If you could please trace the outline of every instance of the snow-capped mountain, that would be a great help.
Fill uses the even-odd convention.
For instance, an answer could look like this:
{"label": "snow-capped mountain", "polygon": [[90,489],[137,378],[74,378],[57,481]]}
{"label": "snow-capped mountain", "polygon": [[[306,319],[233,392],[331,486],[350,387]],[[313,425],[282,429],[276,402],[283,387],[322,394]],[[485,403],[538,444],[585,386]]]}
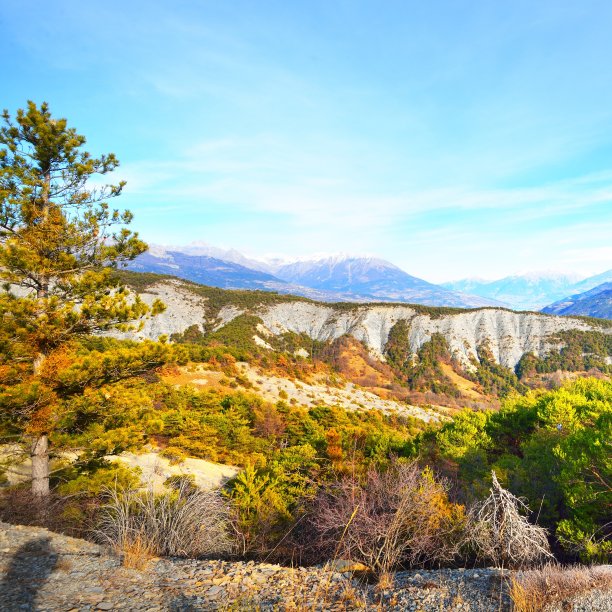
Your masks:
{"label": "snow-capped mountain", "polygon": [[511,305],[514,309],[525,310],[538,310],[553,303],[571,296],[588,291],[593,288],[607,282],[612,282],[612,269],[587,278],[572,274],[552,272],[533,272],[510,276],[497,280],[485,280],[468,278],[462,280],[443,283],[442,286],[453,290],[462,291],[481,296],[496,299]]}
{"label": "snow-capped mountain", "polygon": [[384,260],[372,257],[362,257],[343,254],[337,254],[321,257],[315,257],[311,259],[302,259],[281,266],[276,269],[276,275],[286,280],[296,281],[303,280],[307,282],[309,286],[336,286],[344,290],[351,290],[355,287],[378,278],[387,278],[392,274],[406,274],[393,264]]}
{"label": "snow-capped mountain", "polygon": [[373,301],[398,301],[446,306],[468,307],[489,306],[501,306],[500,302],[488,299],[484,299],[448,290],[408,274],[390,262],[374,257],[361,257],[343,254],[298,261],[280,266],[275,271],[275,275],[286,281],[322,290],[342,293],[348,297],[366,297]]}
{"label": "snow-capped mountain", "polygon": [[499,280],[487,281],[475,279],[466,279],[444,283],[441,285],[449,289],[467,292],[504,302],[517,309],[524,310],[537,310],[570,294],[583,277],[576,275],[552,272],[531,272],[505,277]]}
{"label": "snow-capped mountain", "polygon": [[190,254],[183,252],[160,249],[154,247],[131,262],[128,267],[132,270],[142,272],[150,272],[172,275],[199,283],[224,288],[264,289],[273,285],[285,285],[288,284],[271,275],[245,266],[238,263],[204,254]]}
{"label": "snow-capped mountain", "polygon": [[[254,268],[253,262],[236,251],[219,249],[211,246],[198,244],[185,247],[167,247],[153,246],[149,251],[130,263],[129,268],[136,271],[168,274],[203,284],[224,288],[259,289],[303,296],[323,301],[357,301],[404,302],[431,305],[470,308],[505,305],[493,300],[447,290],[410,275],[391,263],[378,258],[337,255],[314,260],[298,261],[289,264],[278,261],[272,263],[258,262],[258,268]],[[273,268],[274,274],[264,271]]]}
{"label": "snow-capped mountain", "polygon": [[191,255],[176,251],[160,250],[155,248],[141,255],[129,264],[127,268],[133,271],[171,275],[205,285],[228,289],[240,289],[272,291],[284,294],[292,294],[322,301],[342,301],[343,295],[288,283],[270,274],[249,268],[240,264],[204,255]]}
{"label": "snow-capped mountain", "polygon": [[248,268],[266,273],[271,273],[271,268],[267,263],[251,258],[247,257],[237,250],[232,248],[226,249],[214,246],[202,241],[195,241],[188,245],[180,246],[166,246],[154,244],[149,245],[149,254],[162,258],[168,253],[180,253],[193,256],[206,256],[227,262],[234,263]]}
{"label": "snow-capped mountain", "polygon": [[577,283],[573,287],[574,293],[585,292],[590,290],[603,284],[612,282],[612,268],[602,273],[587,278]]}

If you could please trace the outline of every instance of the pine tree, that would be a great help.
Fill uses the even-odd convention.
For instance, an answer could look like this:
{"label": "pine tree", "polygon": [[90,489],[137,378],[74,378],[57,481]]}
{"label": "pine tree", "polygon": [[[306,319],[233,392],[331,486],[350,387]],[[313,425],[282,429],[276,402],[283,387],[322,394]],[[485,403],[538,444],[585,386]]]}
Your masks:
{"label": "pine tree", "polygon": [[114,269],[145,251],[147,247],[127,226],[133,220],[130,212],[111,209],[105,200],[119,196],[125,183],[92,187],[90,179],[96,175],[105,175],[119,166],[116,157],[110,154],[96,158],[82,149],[86,139],[67,124],[67,120],[53,118],[46,103],[38,105],[29,101],[26,109],[18,110],[14,120],[4,110],[0,138],[0,280],[4,282],[0,296],[0,424],[4,431],[29,444],[32,463],[32,491],[40,495],[49,494],[49,439],[64,420],[67,403],[91,389],[150,369],[163,361],[163,349],[150,343],[103,357],[97,351],[79,352],[79,339],[118,327],[125,329],[134,321],[164,308],[159,304],[149,307],[120,284]]}

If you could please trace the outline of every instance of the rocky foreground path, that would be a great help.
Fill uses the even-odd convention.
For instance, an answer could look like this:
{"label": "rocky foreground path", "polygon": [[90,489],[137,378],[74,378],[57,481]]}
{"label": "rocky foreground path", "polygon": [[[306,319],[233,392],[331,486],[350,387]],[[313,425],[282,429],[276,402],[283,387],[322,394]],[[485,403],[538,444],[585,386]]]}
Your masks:
{"label": "rocky foreground path", "polygon": [[[507,577],[494,569],[415,571],[398,573],[384,589],[376,585],[365,585],[347,573],[316,568],[285,568],[273,564],[173,559],[152,559],[140,570],[123,567],[118,558],[108,554],[95,544],[53,533],[41,528],[17,526],[0,523],[0,611],[36,610],[63,611],[127,610],[159,611],[214,610],[373,610],[444,611],[449,610],[496,611],[513,609],[507,593]],[[612,611],[612,593],[594,592],[564,609],[607,612]]]}

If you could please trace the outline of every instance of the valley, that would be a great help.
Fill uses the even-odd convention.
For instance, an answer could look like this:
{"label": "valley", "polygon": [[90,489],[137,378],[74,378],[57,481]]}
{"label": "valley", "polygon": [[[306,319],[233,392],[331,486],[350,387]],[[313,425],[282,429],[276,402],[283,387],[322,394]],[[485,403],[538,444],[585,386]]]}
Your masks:
{"label": "valley", "polygon": [[[578,473],[585,477],[579,500],[606,490],[581,467],[582,452],[593,453],[589,464],[599,472],[610,438],[606,418],[612,406],[612,326],[605,320],[516,312],[502,308],[461,309],[410,304],[325,302],[267,291],[219,289],[163,275],[120,272],[118,278],[133,291],[131,301],[157,311],[134,330],[115,330],[82,339],[72,352],[61,352],[48,358],[62,372],[57,389],[67,389],[62,429],[50,438],[57,449],[51,465],[54,513],[42,519],[25,488],[33,462],[13,451],[3,453],[5,492],[0,497],[0,519],[50,527],[57,531],[88,537],[88,524],[106,524],[95,541],[115,541],[115,516],[151,517],[146,551],[130,540],[118,545],[123,566],[154,568],[152,558],[171,555],[165,542],[178,540],[186,558],[211,554],[235,564],[221,566],[211,583],[199,581],[195,602],[235,601],[227,574],[236,571],[236,588],[246,589],[240,562],[250,560],[249,581],[273,561],[279,573],[297,560],[305,578],[315,580],[315,565],[333,573],[333,559],[395,586],[377,598],[351,570],[341,575],[355,596],[391,603],[401,596],[402,568],[427,568],[435,582],[459,554],[472,555],[472,564],[499,564],[496,557],[474,552],[474,513],[497,474],[534,507],[544,487],[550,493],[540,512],[559,558],[606,562],[610,538],[595,535],[604,523],[605,509],[593,503],[586,522],[568,499]],[[405,517],[408,543],[401,562],[377,562],[378,549],[390,536],[372,540],[369,525],[397,518],[407,497],[413,510]],[[71,386],[101,368],[117,380],[101,379],[85,402],[73,402]],[[263,577],[261,590],[249,589],[254,602],[280,596]],[[113,574],[106,591],[114,606],[124,588],[119,574]],[[549,467],[557,452],[567,453],[566,465],[551,484]],[[446,591],[426,588],[422,601],[446,601]],[[560,426],[567,430],[560,445],[550,446],[548,436]],[[167,591],[152,584],[146,588],[152,597],[168,598]],[[171,532],[162,527],[167,521],[189,521]],[[343,540],[347,528],[351,538],[366,538],[367,546]],[[189,515],[190,504],[202,504],[209,510]],[[581,593],[573,588],[561,597],[573,602]],[[470,578],[462,589],[479,591],[478,583]],[[520,596],[511,589],[502,593],[508,603]],[[583,589],[589,601],[599,602],[591,587]],[[45,597],[52,602],[60,596],[47,588]],[[376,501],[377,487],[383,487],[385,501]],[[207,535],[199,539],[189,535],[194,528]],[[117,369],[121,360],[128,364],[126,374]],[[177,513],[175,519],[156,515],[163,512]],[[564,585],[568,578],[562,573],[554,578]],[[597,580],[608,585],[606,571]],[[354,527],[350,521],[363,505]]]}
{"label": "valley", "polygon": [[[607,440],[606,417],[611,407],[612,325],[603,319],[565,317],[491,307],[465,309],[412,304],[320,302],[304,297],[257,290],[224,290],[165,275],[121,271],[116,278],[132,290],[131,303],[157,312],[136,328],[85,337],[72,349],[49,356],[49,365],[63,372],[55,384],[67,410],[61,430],[50,439],[62,450],[53,457],[52,482],[62,508],[50,526],[78,534],[97,516],[108,487],[148,491],[162,499],[220,487],[221,501],[241,539],[241,557],[285,562],[296,553],[304,565],[326,561],[330,553],[323,540],[309,548],[301,529],[313,530],[322,537],[316,522],[300,526],[300,515],[313,522],[329,498],[349,483],[367,497],[366,481],[397,472],[397,479],[413,478],[418,491],[430,486],[438,507],[445,535],[435,554],[451,560],[463,548],[449,533],[469,534],[469,508],[485,497],[494,472],[534,505],[558,446],[548,446],[546,430],[567,427],[566,454],[595,448],[583,430]],[[560,518],[574,511],[565,497],[581,467],[577,459],[567,462],[576,472],[559,472],[548,501],[542,507],[542,520],[554,530],[559,556],[605,560],[608,537],[588,546],[576,525],[585,525],[591,534],[602,524],[601,506],[595,504],[587,524]],[[39,523],[21,489],[32,464],[6,452],[9,493],[0,499],[0,518],[7,520],[16,512],[24,520]],[[98,367],[117,380],[101,377],[84,403],[74,402],[72,389],[86,376],[98,381]],[[351,548],[342,553],[367,565],[373,562]],[[583,496],[602,487],[587,477]],[[595,453],[593,466],[603,460]],[[405,561],[409,567],[423,562]]]}

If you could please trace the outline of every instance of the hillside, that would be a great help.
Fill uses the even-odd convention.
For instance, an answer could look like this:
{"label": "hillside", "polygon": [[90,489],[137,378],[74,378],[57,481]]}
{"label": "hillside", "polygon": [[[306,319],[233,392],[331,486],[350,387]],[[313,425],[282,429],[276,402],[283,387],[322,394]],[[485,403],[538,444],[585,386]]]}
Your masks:
{"label": "hillside", "polygon": [[[293,402],[300,406],[335,405],[348,410],[363,409],[409,415],[423,421],[438,420],[463,407],[478,409],[499,407],[499,399],[515,392],[523,393],[530,388],[557,386],[562,380],[598,373],[606,377],[612,369],[612,326],[599,319],[559,317],[536,313],[522,313],[498,308],[460,309],[398,304],[319,303],[305,298],[260,291],[227,291],[186,282],[175,278],[127,273],[126,278],[148,304],[159,298],[168,306],[164,313],[145,322],[137,337],[155,339],[164,336],[188,347],[223,347],[234,359],[257,371],[258,383],[252,388],[272,402],[280,399],[277,394],[264,393],[265,388],[284,389]],[[232,386],[248,392],[246,369],[243,376],[234,375]],[[299,391],[286,379],[296,376],[300,379]],[[197,377],[182,376],[176,381],[181,384]],[[337,388],[330,394],[329,378]]]}
{"label": "hillside", "polygon": [[576,316],[588,316],[611,320],[612,318],[612,282],[606,282],[586,292],[576,294],[558,301],[542,309],[542,312],[550,314]]}
{"label": "hillside", "polygon": [[541,356],[560,345],[556,334],[570,331],[612,333],[612,326],[602,326],[602,322],[553,316],[537,313],[521,313],[499,308],[488,308],[468,310],[429,307],[417,305],[369,304],[324,304],[292,296],[283,296],[272,293],[239,291],[233,292],[205,287],[170,278],[150,276],[129,276],[131,283],[138,288],[144,300],[150,302],[159,297],[167,306],[167,311],[145,323],[140,336],[153,339],[163,335],[179,334],[194,325],[203,332],[222,330],[232,321],[236,324],[249,314],[257,317],[267,333],[276,338],[287,332],[305,336],[314,341],[329,342],[347,334],[358,340],[378,358],[383,359],[390,332],[398,322],[405,321],[409,328],[407,340],[409,350],[415,354],[435,333],[442,334],[448,343],[451,355],[468,368],[473,360],[479,360],[478,348],[486,343],[496,362],[508,368],[514,368],[526,352]]}

